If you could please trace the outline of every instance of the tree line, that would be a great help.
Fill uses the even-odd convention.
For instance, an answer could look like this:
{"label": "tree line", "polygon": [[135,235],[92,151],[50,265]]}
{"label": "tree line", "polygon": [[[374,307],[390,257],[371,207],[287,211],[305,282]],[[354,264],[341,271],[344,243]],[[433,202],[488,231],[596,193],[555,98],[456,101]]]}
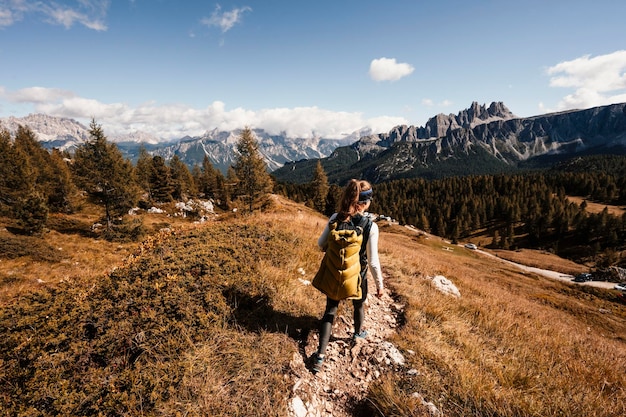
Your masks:
{"label": "tree line", "polygon": [[[617,156],[585,157],[550,170],[512,174],[462,176],[433,180],[419,178],[396,180],[375,184],[375,196],[370,211],[393,217],[401,224],[408,224],[455,242],[480,234],[489,236],[489,246],[493,248],[514,249],[523,247],[548,249],[562,256],[579,261],[593,259],[597,262],[609,264],[624,262],[622,253],[626,239],[626,214],[616,216],[609,214],[608,207],[599,213],[589,213],[586,209],[587,203],[577,204],[568,199],[568,195],[585,197],[590,200],[612,205],[626,205],[626,158]],[[313,197],[318,187],[315,178],[309,183],[301,185],[293,184],[278,184],[276,190],[297,201],[305,202],[320,199]],[[339,195],[338,186],[330,184],[326,214],[334,208],[330,194]]]}
{"label": "tree line", "polygon": [[27,234],[38,234],[44,230],[49,213],[71,213],[78,210],[85,199],[100,206],[103,211],[102,219],[108,232],[121,228],[125,214],[138,205],[147,208],[154,204],[198,198],[212,199],[219,207],[226,209],[241,205],[252,211],[256,202],[273,189],[272,179],[267,172],[265,163],[258,150],[258,144],[251,130],[247,128],[243,129],[237,144],[238,157],[225,176],[215,168],[206,155],[201,166],[195,165],[191,170],[176,155],[167,162],[162,157],[149,155],[143,148],[135,165],[125,158],[114,143],[109,142],[101,126],[92,120],[89,130],[90,139],[77,147],[73,155],[54,149],[50,151],[43,148],[35,135],[28,127],[19,126],[13,137],[7,129],[0,129],[0,214],[14,218]]}

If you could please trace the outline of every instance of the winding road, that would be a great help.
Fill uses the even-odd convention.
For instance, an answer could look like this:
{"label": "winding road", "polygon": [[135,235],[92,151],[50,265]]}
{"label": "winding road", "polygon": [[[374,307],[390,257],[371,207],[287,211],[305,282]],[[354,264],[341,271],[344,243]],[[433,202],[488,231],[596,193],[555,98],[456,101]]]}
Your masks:
{"label": "winding road", "polygon": [[477,249],[476,248],[475,252],[494,258],[502,262],[515,266],[524,271],[534,273],[549,278],[571,283],[571,284],[592,286],[595,287],[607,289],[613,289],[616,284],[613,282],[599,281],[573,282],[574,276],[555,271],[547,270],[520,264],[500,258],[490,253]]}

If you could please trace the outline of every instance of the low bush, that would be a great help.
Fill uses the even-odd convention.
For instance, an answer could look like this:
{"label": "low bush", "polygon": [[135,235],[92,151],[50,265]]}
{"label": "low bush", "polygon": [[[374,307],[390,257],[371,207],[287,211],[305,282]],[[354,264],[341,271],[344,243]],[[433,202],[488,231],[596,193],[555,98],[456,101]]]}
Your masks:
{"label": "low bush", "polygon": [[[259,259],[266,266],[284,269],[292,260],[296,237],[264,227],[245,224],[217,224],[209,228],[173,234],[163,232],[147,239],[125,263],[89,289],[66,283],[21,297],[0,310],[0,352],[3,374],[1,379],[0,402],[15,415],[236,415],[281,415],[289,382],[282,376],[296,348],[294,344],[286,344],[287,333],[268,324],[268,315],[285,314],[275,310],[273,304],[279,290],[272,278],[259,269]],[[263,315],[255,316],[255,311],[262,311]]]}

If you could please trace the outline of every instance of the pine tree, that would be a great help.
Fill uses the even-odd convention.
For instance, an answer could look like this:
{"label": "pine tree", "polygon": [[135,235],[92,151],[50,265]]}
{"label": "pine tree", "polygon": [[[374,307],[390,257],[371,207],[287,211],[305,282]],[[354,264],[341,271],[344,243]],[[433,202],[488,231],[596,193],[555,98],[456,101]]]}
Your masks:
{"label": "pine tree", "polygon": [[177,200],[186,200],[197,195],[197,190],[193,178],[186,164],[182,162],[178,156],[174,155],[169,163],[170,170],[173,188],[172,196]]}
{"label": "pine tree", "polygon": [[69,213],[74,211],[76,196],[77,192],[76,187],[72,180],[70,169],[65,157],[58,149],[53,149],[50,155],[50,164],[52,171],[53,179],[48,190],[47,200],[50,210],[54,212],[62,212]]}
{"label": "pine tree", "polygon": [[330,216],[332,215],[334,210],[338,207],[338,201],[341,195],[342,191],[341,187],[336,184],[332,184],[329,186],[329,190],[327,194],[325,215]]}
{"label": "pine tree", "polygon": [[325,213],[326,209],[326,204],[329,188],[327,176],[321,163],[318,159],[311,186],[312,189],[313,207],[314,208],[321,213]]}
{"label": "pine tree", "polygon": [[152,158],[152,163],[149,180],[151,193],[150,195],[151,199],[157,202],[170,202],[174,198],[172,196],[174,189],[171,176],[170,169],[165,163],[165,161],[162,157],[157,155]]}
{"label": "pine tree", "polygon": [[239,183],[239,180],[235,171],[233,167],[229,166],[225,180],[222,190],[223,190],[222,196],[225,207],[230,207],[235,190]]}
{"label": "pine tree", "polygon": [[218,199],[221,192],[221,187],[220,182],[223,183],[223,176],[221,172],[214,167],[207,155],[205,154],[202,165],[202,174],[200,178],[199,191],[204,194],[207,199],[211,198]]}
{"label": "pine tree", "polygon": [[19,195],[19,190],[24,173],[18,171],[27,168],[24,164],[25,160],[18,159],[12,144],[10,132],[3,128],[0,132],[0,204],[10,208],[16,203],[16,196]]}
{"label": "pine tree", "polygon": [[112,228],[113,217],[122,216],[135,204],[137,192],[132,163],[125,159],[115,144],[108,143],[101,126],[92,120],[89,131],[90,139],[77,148],[74,157],[73,170],[77,183],[85,190],[92,201],[103,206],[105,211],[104,220],[106,221],[108,231]]}
{"label": "pine tree", "polygon": [[151,195],[150,180],[152,169],[152,157],[147,151],[147,150],[143,144],[140,146],[138,158],[135,167],[135,174],[136,180],[140,188],[146,193],[149,200]]}
{"label": "pine tree", "polygon": [[250,212],[253,211],[254,204],[261,197],[272,191],[273,186],[271,177],[267,171],[266,165],[258,149],[258,144],[250,128],[246,127],[242,132],[237,144],[238,155],[233,168],[239,181],[237,185],[237,196],[241,197],[247,204]]}
{"label": "pine tree", "polygon": [[38,235],[42,233],[47,222],[49,210],[44,196],[34,191],[24,198],[20,198],[15,214],[19,224],[21,225],[26,233],[33,235]]}
{"label": "pine tree", "polygon": [[27,127],[19,126],[15,135],[14,148],[17,153],[22,155],[28,160],[31,170],[29,174],[30,178],[26,180],[29,184],[25,186],[29,193],[34,192],[38,193],[45,201],[50,210],[54,212],[71,212],[73,208],[72,200],[75,193],[75,188],[67,165],[61,153],[57,150],[50,152],[43,148],[33,132]]}

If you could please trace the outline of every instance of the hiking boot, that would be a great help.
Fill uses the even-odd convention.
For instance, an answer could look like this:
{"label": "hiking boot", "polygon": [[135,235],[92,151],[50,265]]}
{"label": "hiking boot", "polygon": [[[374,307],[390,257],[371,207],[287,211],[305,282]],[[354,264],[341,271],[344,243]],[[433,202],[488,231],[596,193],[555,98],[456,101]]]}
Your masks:
{"label": "hiking boot", "polygon": [[368,334],[366,330],[362,330],[361,332],[353,334],[352,339],[353,342],[357,340],[358,339],[364,339],[366,338]]}
{"label": "hiking boot", "polygon": [[324,355],[320,355],[316,353],[313,359],[311,370],[314,374],[316,374],[322,370],[324,358]]}

